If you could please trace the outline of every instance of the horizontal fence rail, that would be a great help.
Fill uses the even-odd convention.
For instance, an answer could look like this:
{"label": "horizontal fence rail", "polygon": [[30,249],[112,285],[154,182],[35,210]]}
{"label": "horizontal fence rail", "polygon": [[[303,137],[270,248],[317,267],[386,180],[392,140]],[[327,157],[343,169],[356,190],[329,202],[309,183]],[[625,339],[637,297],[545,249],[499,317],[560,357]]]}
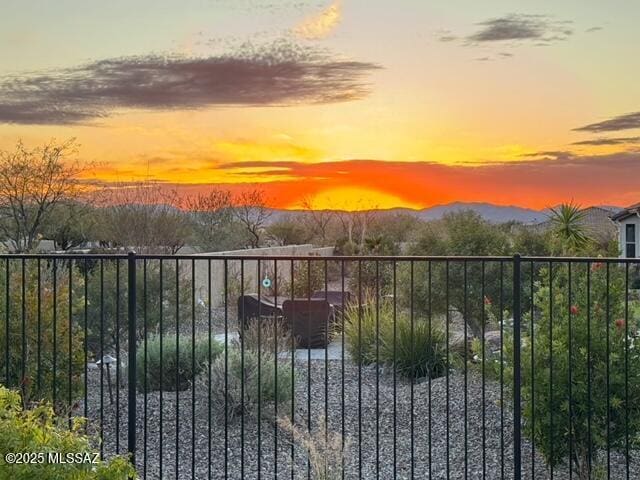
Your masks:
{"label": "horizontal fence rail", "polygon": [[141,478],[158,479],[424,479],[640,479],[640,352],[637,339],[640,320],[640,262],[635,259],[531,257],[456,257],[145,255],[130,253],[117,255],[31,254],[0,256],[0,382],[21,392],[26,406],[46,399],[70,427],[75,417],[87,417],[86,430],[103,458],[129,454]]}

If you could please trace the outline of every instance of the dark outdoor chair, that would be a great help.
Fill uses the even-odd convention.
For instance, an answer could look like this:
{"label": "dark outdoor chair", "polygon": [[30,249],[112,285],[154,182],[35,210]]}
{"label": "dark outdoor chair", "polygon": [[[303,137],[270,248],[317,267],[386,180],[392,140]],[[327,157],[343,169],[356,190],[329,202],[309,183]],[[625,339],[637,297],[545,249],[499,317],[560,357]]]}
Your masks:
{"label": "dark outdoor chair", "polygon": [[238,325],[240,326],[243,319],[245,327],[247,327],[250,321],[259,318],[273,318],[277,319],[282,317],[282,308],[274,303],[267,297],[260,297],[254,293],[238,297]]}
{"label": "dark outdoor chair", "polygon": [[338,290],[339,291],[327,291],[321,290],[313,293],[311,297],[313,299],[318,299],[327,300],[334,308],[336,317],[340,318],[345,308],[351,300],[351,296],[350,292]]}
{"label": "dark outdoor chair", "polygon": [[296,339],[297,347],[312,348],[322,348],[326,347],[330,339],[330,334],[335,317],[334,310],[328,301],[321,299],[295,299],[283,301],[283,308],[285,323],[289,326],[292,336]]}

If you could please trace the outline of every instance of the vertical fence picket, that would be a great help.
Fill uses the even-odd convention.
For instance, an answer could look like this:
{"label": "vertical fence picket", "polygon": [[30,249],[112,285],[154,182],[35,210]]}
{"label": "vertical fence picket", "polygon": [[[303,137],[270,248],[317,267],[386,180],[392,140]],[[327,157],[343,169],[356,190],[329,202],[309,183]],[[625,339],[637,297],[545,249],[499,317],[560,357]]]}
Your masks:
{"label": "vertical fence picket", "polygon": [[522,478],[521,469],[521,367],[521,294],[521,259],[520,255],[516,254],[513,259],[513,347],[514,351],[513,355],[514,359],[513,384],[513,429],[514,479],[519,480]]}
{"label": "vertical fence picket", "polygon": [[127,407],[128,417],[128,454],[133,465],[135,465],[136,441],[136,346],[137,342],[136,333],[136,256],[134,252],[128,253],[128,403]]}

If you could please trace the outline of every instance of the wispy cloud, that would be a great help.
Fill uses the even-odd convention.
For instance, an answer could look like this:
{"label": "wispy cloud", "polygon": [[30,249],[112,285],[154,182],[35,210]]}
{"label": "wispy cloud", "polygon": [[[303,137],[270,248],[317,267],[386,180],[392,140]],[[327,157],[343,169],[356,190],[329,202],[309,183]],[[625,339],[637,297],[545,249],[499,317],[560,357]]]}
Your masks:
{"label": "wispy cloud", "polygon": [[531,41],[548,43],[567,39],[574,33],[570,26],[571,22],[558,20],[546,15],[516,14],[511,14],[505,16],[486,20],[477,24],[480,28],[478,31],[466,37],[467,42],[472,43],[515,41]]}
{"label": "wispy cloud", "polygon": [[599,122],[594,123],[574,129],[574,130],[598,133],[601,132],[611,132],[632,129],[640,129],[640,111],[632,113],[621,115]]}
{"label": "wispy cloud", "polygon": [[573,145],[605,146],[616,145],[620,145],[640,143],[640,137],[618,137],[614,138],[599,138],[593,139],[574,142]]}
{"label": "wispy cloud", "polygon": [[258,47],[246,45],[236,53],[203,58],[149,55],[101,60],[75,67],[11,76],[0,77],[0,123],[37,124],[76,124],[108,116],[118,109],[148,109],[152,110],[193,109],[224,105],[247,106],[281,106],[301,104],[318,104],[358,100],[368,95],[369,87],[366,77],[380,66],[371,63],[338,59],[312,48],[300,47],[284,40],[266,46]]}
{"label": "wispy cloud", "polygon": [[575,157],[574,153],[569,151],[559,150],[557,151],[541,151],[526,153],[521,155],[522,158],[528,158],[540,160],[567,160],[571,159]]}
{"label": "wispy cloud", "polygon": [[445,34],[438,37],[438,39],[442,42],[452,42],[457,40],[459,38],[457,37],[458,36]]}
{"label": "wispy cloud", "polygon": [[294,34],[299,37],[310,40],[316,40],[324,38],[330,35],[340,23],[342,19],[342,4],[341,0],[335,0],[326,8],[317,14],[303,20],[299,25],[294,28]]}

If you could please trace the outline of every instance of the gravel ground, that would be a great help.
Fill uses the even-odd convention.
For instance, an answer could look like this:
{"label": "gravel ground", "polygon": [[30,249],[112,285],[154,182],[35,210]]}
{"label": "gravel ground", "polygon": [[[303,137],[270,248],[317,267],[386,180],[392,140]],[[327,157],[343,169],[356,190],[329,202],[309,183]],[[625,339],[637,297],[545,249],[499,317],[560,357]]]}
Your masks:
{"label": "gravel ground", "polygon": [[[449,377],[449,400],[447,404],[447,378],[414,384],[412,399],[410,384],[398,378],[394,389],[393,373],[380,371],[377,383],[376,367],[362,367],[360,377],[358,367],[349,362],[345,364],[344,399],[342,393],[342,362],[330,360],[325,392],[325,362],[311,361],[311,429],[316,431],[325,412],[329,431],[341,432],[344,405],[344,430],[348,446],[346,454],[346,478],[359,478],[410,479],[413,458],[413,478],[452,479],[464,478],[465,467],[468,479],[489,479],[512,478],[512,457],[510,408],[501,409],[499,384],[486,381],[483,424],[482,383],[477,372],[470,370],[467,383],[466,462],[465,457],[465,381],[461,372],[452,372]],[[162,423],[160,419],[160,392],[138,395],[138,447],[137,459],[140,474],[150,478],[175,478],[176,462],[179,479],[208,478],[210,465],[212,479],[225,478],[225,423],[212,404],[211,428],[209,424],[208,394],[205,380],[197,383],[194,391],[164,392],[162,396]],[[226,468],[229,479],[257,479],[259,470],[262,478],[275,478],[276,465],[279,478],[290,478],[293,464],[295,479],[307,478],[306,451],[295,445],[292,463],[290,434],[274,427],[273,417],[257,422],[255,417],[245,416],[244,429],[240,418],[232,419],[226,426],[228,442]],[[126,450],[126,389],[120,389],[120,409],[109,403],[108,389],[104,386],[103,424],[105,456],[116,452],[116,426],[119,418],[120,452]],[[297,423],[305,427],[309,419],[307,387],[308,367],[307,362],[296,362],[295,410]],[[100,392],[98,374],[94,371],[90,380],[88,415],[97,428],[100,423]],[[531,445],[523,440],[524,478],[531,478]],[[624,478],[624,460],[612,456],[612,478]],[[535,455],[535,478],[550,478],[541,458]],[[630,478],[640,479],[640,463],[633,461]],[[567,471],[560,469],[553,474],[556,479],[568,478]],[[413,402],[413,447],[411,440],[411,406]],[[195,458],[192,457],[192,434],[194,430]],[[162,425],[162,451],[160,447],[160,425]],[[244,436],[244,451],[239,440]],[[290,368],[290,363],[283,364],[281,368]],[[290,413],[291,407],[280,407]],[[178,433],[176,437],[176,417],[178,421]],[[277,434],[277,463],[275,452]]]}

